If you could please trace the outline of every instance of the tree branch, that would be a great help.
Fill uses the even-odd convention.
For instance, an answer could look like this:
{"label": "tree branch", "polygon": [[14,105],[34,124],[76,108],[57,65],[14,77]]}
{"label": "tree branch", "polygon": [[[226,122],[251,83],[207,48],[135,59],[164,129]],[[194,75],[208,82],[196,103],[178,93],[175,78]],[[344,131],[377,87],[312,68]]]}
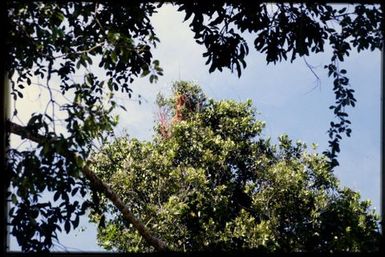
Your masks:
{"label": "tree branch", "polygon": [[[79,51],[72,53],[70,54],[74,54],[79,55],[84,53],[88,53],[98,48],[103,46],[105,44],[104,40],[103,42],[101,42],[90,48],[85,50]],[[49,58],[56,59],[64,57],[68,55],[67,53],[65,54],[59,55],[52,58],[53,57],[49,57]],[[47,55],[46,57],[48,58]]]}
{"label": "tree branch", "polygon": [[[125,220],[133,225],[134,227],[144,239],[158,251],[168,251],[169,249],[166,243],[158,238],[152,235],[145,225],[133,215],[128,207],[124,203],[120,197],[89,168],[91,163],[88,159],[85,163],[81,169],[84,176],[89,180],[91,185],[98,191],[104,194],[119,210],[122,214]],[[39,134],[31,132],[27,128],[9,121],[8,122],[8,132],[18,135],[23,138],[25,138],[37,143],[42,143],[48,140],[47,138]],[[82,158],[75,153],[68,151],[64,151],[59,154],[73,162],[79,163],[75,161]]]}

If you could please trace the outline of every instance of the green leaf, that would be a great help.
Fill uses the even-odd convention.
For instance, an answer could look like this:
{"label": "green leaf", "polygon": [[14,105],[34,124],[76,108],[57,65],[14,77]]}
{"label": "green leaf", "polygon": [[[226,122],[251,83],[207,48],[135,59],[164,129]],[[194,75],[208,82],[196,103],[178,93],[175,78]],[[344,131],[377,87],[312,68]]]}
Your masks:
{"label": "green leaf", "polygon": [[68,220],[66,220],[64,226],[65,232],[68,234],[70,232],[71,228],[70,221]]}
{"label": "green leaf", "polygon": [[141,77],[144,77],[148,75],[149,73],[150,75],[150,71],[148,69],[144,69],[142,72]]}
{"label": "green leaf", "polygon": [[158,77],[156,75],[152,74],[153,75],[150,75],[149,79],[150,83],[153,83],[157,81]]}
{"label": "green leaf", "polygon": [[13,195],[12,193],[11,200],[14,205],[18,203],[17,197],[14,193]]}
{"label": "green leaf", "polygon": [[74,229],[78,227],[79,223],[79,216],[76,216],[74,220],[72,221],[72,225]]}

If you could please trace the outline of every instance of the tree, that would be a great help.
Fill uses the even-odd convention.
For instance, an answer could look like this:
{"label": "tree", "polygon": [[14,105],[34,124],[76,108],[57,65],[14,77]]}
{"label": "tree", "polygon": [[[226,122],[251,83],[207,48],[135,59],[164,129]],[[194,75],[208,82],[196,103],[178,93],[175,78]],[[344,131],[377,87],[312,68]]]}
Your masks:
{"label": "tree", "polygon": [[[7,1],[7,27],[9,31],[6,40],[7,51],[6,68],[11,84],[11,94],[15,101],[22,97],[25,86],[45,88],[51,96],[45,112],[33,115],[25,127],[9,122],[9,132],[22,136],[37,143],[36,148],[29,150],[8,149],[11,192],[9,198],[15,207],[10,210],[10,220],[12,231],[24,251],[48,251],[62,224],[66,233],[78,226],[79,216],[84,215],[86,208],[95,208],[93,201],[75,202],[70,196],[80,195],[84,197],[87,192],[98,191],[106,193],[111,201],[127,211],[106,185],[87,168],[90,154],[94,149],[95,140],[107,142],[117,121],[111,113],[118,106],[112,93],[119,91],[126,92],[129,98],[133,94],[130,84],[137,77],[146,76],[153,82],[163,73],[159,61],[152,58],[151,49],[159,42],[149,18],[161,4],[134,2],[125,5],[109,3],[86,2],[52,3]],[[240,32],[248,31],[256,35],[255,46],[256,50],[265,54],[268,63],[286,60],[289,55],[291,61],[298,57],[324,51],[324,43],[329,43],[333,50],[330,64],[325,67],[334,80],[335,103],[331,108],[338,119],[330,124],[330,149],[326,154],[331,167],[338,165],[337,156],[342,135],[350,136],[351,131],[345,108],[355,105],[354,90],[350,88],[346,70],[339,65],[354,47],[359,50],[382,48],[382,12],[374,5],[355,5],[351,8],[336,8],[327,4],[276,4],[270,11],[267,4],[215,1],[201,1],[192,3],[175,3],[186,15],[197,42],[204,45],[208,51],[204,52],[210,72],[226,68],[236,71],[239,76],[246,65],[244,59],[250,50]],[[163,245],[150,235],[143,224],[130,219],[130,212],[126,212],[127,222],[133,222],[142,236],[158,249],[163,249]],[[58,123],[56,117],[59,107],[66,113],[62,133],[56,130]],[[65,105],[58,106],[53,94],[54,89],[71,99]],[[99,77],[88,69],[95,63],[106,72]],[[45,191],[52,192],[54,201],[44,201],[40,195]],[[41,85],[32,84],[35,76],[46,82]],[[73,75],[85,74],[82,79],[74,79]],[[17,116],[18,108],[13,108],[13,116]],[[55,86],[54,80],[61,82]]]}
{"label": "tree", "polygon": [[[167,136],[160,130],[161,124],[157,125],[153,141],[140,141],[134,138],[123,137],[107,145],[95,157],[96,162],[91,169],[104,181],[130,206],[132,211],[154,233],[168,244],[171,249],[179,251],[204,250],[230,250],[246,248],[255,248],[269,251],[317,251],[324,252],[347,251],[377,251],[379,246],[379,234],[378,217],[369,208],[370,202],[360,200],[359,194],[348,188],[341,188],[337,179],[331,172],[325,155],[307,151],[305,144],[299,141],[293,143],[287,135],[280,136],[277,145],[272,144],[270,139],[262,138],[263,122],[256,119],[251,100],[243,103],[227,100],[218,101],[206,99],[198,86],[185,82],[176,82],[173,88],[175,94],[168,99],[160,98],[159,104],[166,106],[172,116],[176,116],[179,109],[183,113],[180,118],[169,123]],[[98,236],[99,244],[107,249],[123,251],[153,251],[152,247],[145,242],[134,228],[126,223],[117,209],[100,194],[100,209],[89,215],[93,221],[99,223]],[[186,97],[183,106],[178,100],[182,95]]]}

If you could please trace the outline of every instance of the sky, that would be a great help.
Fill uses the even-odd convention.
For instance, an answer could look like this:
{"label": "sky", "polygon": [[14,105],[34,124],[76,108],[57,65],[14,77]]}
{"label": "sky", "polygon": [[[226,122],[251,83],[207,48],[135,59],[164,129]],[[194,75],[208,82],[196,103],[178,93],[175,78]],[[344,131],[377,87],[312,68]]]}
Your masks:
{"label": "sky", "polygon": [[[312,65],[320,80],[319,82],[307,66],[303,58],[299,58],[292,63],[288,62],[266,65],[265,56],[253,50],[252,37],[245,35],[249,40],[249,55],[246,59],[247,67],[242,73],[241,79],[229,71],[209,73],[203,57],[204,48],[195,42],[187,22],[183,23],[184,14],[176,12],[176,8],[166,4],[152,19],[155,31],[161,41],[157,48],[153,51],[154,58],[159,60],[164,73],[157,83],[151,84],[147,78],[138,79],[133,83],[134,99],[120,99],[121,103],[127,108],[127,112],[119,112],[120,122],[115,132],[122,136],[125,130],[130,136],[143,140],[151,140],[152,132],[157,109],[154,103],[158,92],[168,95],[173,82],[180,80],[192,81],[200,85],[209,98],[220,99],[233,99],[240,102],[251,98],[258,113],[257,118],[266,122],[266,127],[263,136],[272,138],[272,142],[277,142],[277,137],[285,133],[294,141],[300,140],[310,146],[312,142],[318,144],[319,153],[328,148],[328,138],[327,131],[333,118],[333,113],[327,108],[334,103],[334,95],[332,89],[332,80],[327,77],[327,71],[322,67],[330,61],[330,51],[306,58],[307,62]],[[359,53],[352,52],[350,57],[340,67],[346,69],[357,100],[356,107],[348,110],[353,130],[351,138],[343,138],[341,145],[341,153],[338,158],[340,166],[335,169],[336,176],[341,180],[341,184],[360,192],[363,200],[370,199],[376,211],[380,214],[380,79],[381,55],[379,51]],[[88,223],[87,217],[82,217],[80,228],[68,234],[59,234],[60,244],[55,246],[55,251],[104,251],[96,243],[96,225]],[[35,88],[26,90],[26,97],[19,103],[19,119],[13,122],[25,122],[32,112],[45,110],[46,93]],[[18,250],[17,243],[11,237],[11,250]],[[137,94],[142,95],[142,105],[135,100]],[[13,136],[11,143],[17,145],[21,142]]]}

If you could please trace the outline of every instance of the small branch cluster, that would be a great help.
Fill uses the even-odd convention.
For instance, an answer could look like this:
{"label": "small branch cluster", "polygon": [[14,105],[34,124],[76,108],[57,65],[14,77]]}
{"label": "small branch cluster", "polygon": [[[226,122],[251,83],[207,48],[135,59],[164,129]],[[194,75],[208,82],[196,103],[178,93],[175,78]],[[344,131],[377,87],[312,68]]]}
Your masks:
{"label": "small branch cluster", "polygon": [[158,113],[157,113],[159,124],[159,132],[162,137],[162,138],[167,139],[171,136],[169,118],[167,112],[168,111],[164,108],[160,107]]}

